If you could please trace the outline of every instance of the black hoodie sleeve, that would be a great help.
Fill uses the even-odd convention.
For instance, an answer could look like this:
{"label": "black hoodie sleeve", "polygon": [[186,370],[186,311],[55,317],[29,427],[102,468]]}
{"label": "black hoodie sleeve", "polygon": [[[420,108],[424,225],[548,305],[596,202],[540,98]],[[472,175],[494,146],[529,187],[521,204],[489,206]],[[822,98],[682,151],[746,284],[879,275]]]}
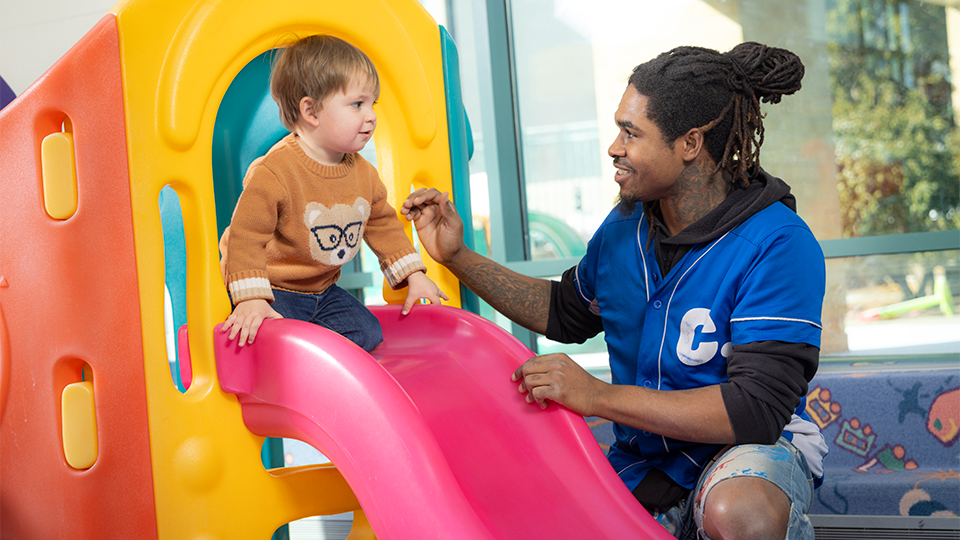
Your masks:
{"label": "black hoodie sleeve", "polygon": [[803,343],[792,343],[777,341],[760,341],[741,345],[733,345],[733,352],[728,361],[728,382],[720,385],[722,397],[734,431],[736,444],[773,444],[777,440],[808,389],[808,383],[817,371],[819,359],[819,348]]}
{"label": "black hoodie sleeve", "polygon": [[549,339],[563,343],[581,343],[603,331],[602,319],[583,304],[576,290],[575,277],[576,267],[572,267],[563,274],[560,282],[552,282],[552,286],[546,334]]}

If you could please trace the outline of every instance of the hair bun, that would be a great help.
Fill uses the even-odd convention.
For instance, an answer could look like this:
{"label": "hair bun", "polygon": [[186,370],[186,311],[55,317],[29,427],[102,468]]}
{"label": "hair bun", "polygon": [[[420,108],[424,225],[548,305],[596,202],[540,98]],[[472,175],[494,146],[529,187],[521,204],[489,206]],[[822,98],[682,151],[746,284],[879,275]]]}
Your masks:
{"label": "hair bun", "polygon": [[804,71],[803,63],[797,55],[785,49],[771,47],[755,42],[745,42],[736,46],[724,55],[734,62],[747,79],[755,94],[760,100],[769,103],[779,103],[783,95],[790,95],[800,90]]}

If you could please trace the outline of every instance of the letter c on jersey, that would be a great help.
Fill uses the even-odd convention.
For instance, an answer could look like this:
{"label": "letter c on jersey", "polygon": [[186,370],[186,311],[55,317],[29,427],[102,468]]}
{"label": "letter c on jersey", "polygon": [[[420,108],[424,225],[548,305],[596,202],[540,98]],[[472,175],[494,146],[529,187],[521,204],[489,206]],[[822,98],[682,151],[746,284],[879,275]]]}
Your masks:
{"label": "letter c on jersey", "polygon": [[[705,308],[694,308],[687,312],[682,319],[680,329],[680,336],[677,346],[677,355],[682,363],[689,366],[696,366],[706,363],[714,357],[719,347],[716,341],[702,341],[694,349],[695,340],[698,328],[702,328],[701,333],[706,334],[716,332],[716,325],[710,317],[710,310]],[[723,346],[721,353],[724,357],[728,356],[731,348],[729,342]]]}

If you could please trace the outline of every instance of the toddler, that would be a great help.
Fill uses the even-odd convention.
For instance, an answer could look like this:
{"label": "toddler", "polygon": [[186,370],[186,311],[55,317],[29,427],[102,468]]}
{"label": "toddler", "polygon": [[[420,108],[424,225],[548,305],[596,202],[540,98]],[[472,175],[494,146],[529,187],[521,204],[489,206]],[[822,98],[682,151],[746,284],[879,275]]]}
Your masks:
{"label": "toddler", "polygon": [[225,281],[235,308],[222,327],[232,340],[239,336],[239,345],[252,343],[264,318],[291,318],[316,323],[341,334],[369,352],[383,340],[379,320],[360,302],[336,284],[342,266],[356,255],[362,237],[378,258],[387,283],[394,289],[408,286],[404,315],[422,298],[436,305],[447,298],[425,274],[425,267],[405,234],[395,211],[388,203],[386,190],[374,166],[357,154],[371,138],[378,119],[373,109],[380,92],[378,73],[369,58],[360,50],[339,38],[317,34],[299,40],[281,52],[272,69],[271,92],[280,109],[280,118],[291,133],[250,165],[232,220],[221,241]]}

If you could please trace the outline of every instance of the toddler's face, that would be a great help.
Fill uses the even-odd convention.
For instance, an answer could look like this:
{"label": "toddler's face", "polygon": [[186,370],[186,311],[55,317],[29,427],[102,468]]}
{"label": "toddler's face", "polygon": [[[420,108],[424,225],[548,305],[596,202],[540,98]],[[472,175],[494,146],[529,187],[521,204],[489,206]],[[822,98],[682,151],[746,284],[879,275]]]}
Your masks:
{"label": "toddler's face", "polygon": [[316,131],[315,145],[332,154],[341,153],[345,154],[359,152],[371,138],[376,125],[377,116],[373,109],[376,99],[373,88],[362,78],[354,78],[347,88],[345,92],[339,92],[328,97],[323,101],[321,110],[318,115],[320,129]]}

